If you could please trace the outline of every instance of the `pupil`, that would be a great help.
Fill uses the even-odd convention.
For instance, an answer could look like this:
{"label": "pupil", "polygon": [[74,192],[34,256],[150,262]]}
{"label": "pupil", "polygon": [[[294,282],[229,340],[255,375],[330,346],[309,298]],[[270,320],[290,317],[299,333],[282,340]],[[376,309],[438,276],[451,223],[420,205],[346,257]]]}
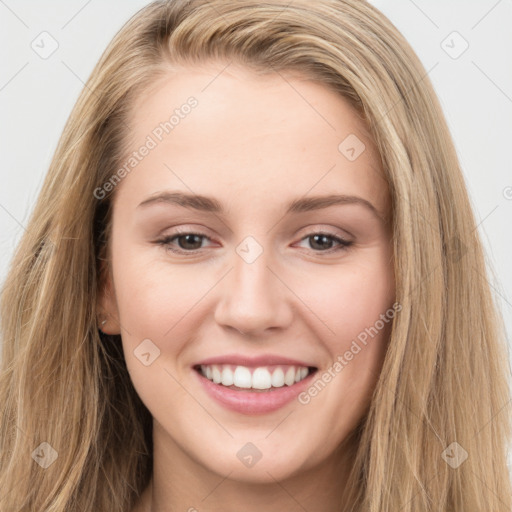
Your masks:
{"label": "pupil", "polygon": [[[327,242],[325,243],[328,244],[329,244],[330,240],[328,236],[326,235],[313,235],[312,237],[314,241],[314,244],[317,243],[317,239],[322,239]],[[320,243],[321,248],[326,248],[325,245],[325,244]],[[329,248],[328,246],[327,248]]]}
{"label": "pupil", "polygon": [[[199,235],[189,234],[188,235],[184,235],[180,238],[186,240],[185,245],[185,247],[181,243],[182,248],[191,248],[191,247],[187,247],[187,244],[190,242],[193,246],[194,244],[193,239],[195,238],[199,239],[199,247],[201,243],[201,242],[198,236]],[[196,247],[192,247],[193,250],[194,249],[198,247]],[[197,246],[197,241],[196,244]]]}

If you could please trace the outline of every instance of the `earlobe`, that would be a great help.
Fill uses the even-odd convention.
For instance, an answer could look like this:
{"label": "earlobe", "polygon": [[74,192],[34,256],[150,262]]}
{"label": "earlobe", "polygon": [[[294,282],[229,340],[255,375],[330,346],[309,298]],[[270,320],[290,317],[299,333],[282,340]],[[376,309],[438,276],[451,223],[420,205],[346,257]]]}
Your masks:
{"label": "earlobe", "polygon": [[120,334],[119,314],[113,284],[111,273],[108,266],[103,260],[101,263],[100,280],[98,289],[97,312],[97,319],[98,327],[104,334]]}

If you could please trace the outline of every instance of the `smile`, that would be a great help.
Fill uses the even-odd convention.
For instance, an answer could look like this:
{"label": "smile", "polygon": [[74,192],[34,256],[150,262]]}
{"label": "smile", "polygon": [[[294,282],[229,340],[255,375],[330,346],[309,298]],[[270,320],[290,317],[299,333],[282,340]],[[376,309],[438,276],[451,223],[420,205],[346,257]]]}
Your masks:
{"label": "smile", "polygon": [[246,366],[239,364],[217,363],[207,363],[193,365],[193,372],[197,377],[200,385],[208,397],[221,406],[233,412],[248,415],[257,415],[269,413],[276,411],[295,401],[296,397],[310,385],[314,374],[318,371],[317,367],[287,364],[278,364],[259,366]]}
{"label": "smile", "polygon": [[198,371],[211,382],[233,389],[244,390],[271,390],[274,388],[280,388],[284,386],[291,386],[305,379],[308,375],[316,370],[314,367],[310,367],[290,365],[280,365],[253,367],[249,367],[240,365],[220,364],[205,365],[203,364],[195,367],[196,371]]}

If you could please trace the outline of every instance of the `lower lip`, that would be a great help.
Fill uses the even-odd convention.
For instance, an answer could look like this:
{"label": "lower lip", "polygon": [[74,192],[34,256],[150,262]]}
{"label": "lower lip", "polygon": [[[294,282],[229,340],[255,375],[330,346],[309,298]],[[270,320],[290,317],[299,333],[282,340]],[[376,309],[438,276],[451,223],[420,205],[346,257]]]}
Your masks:
{"label": "lower lip", "polygon": [[197,371],[193,370],[209,395],[226,408],[244,414],[261,414],[273,412],[283,407],[295,398],[309,385],[312,378],[316,372],[311,373],[304,379],[290,386],[285,385],[278,388],[273,388],[269,391],[257,391],[243,390],[239,391],[224,386],[220,384],[216,384],[205,377]]}

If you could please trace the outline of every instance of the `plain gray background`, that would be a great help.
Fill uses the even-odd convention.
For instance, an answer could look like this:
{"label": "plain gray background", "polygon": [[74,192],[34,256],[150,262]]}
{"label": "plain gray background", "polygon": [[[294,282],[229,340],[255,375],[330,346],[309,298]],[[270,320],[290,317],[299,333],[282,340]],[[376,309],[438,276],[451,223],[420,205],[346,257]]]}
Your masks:
{"label": "plain gray background", "polygon": [[[455,142],[487,254],[490,269],[495,275],[491,282],[507,327],[509,346],[512,332],[512,240],[510,227],[512,219],[512,175],[510,149],[512,142],[512,0],[403,0],[371,0],[373,4],[385,14],[405,36],[421,59],[439,97]],[[93,67],[111,39],[129,17],[149,2],[144,0],[114,1],[87,0],[55,1],[0,0],[0,130],[1,158],[0,179],[0,283],[4,280],[14,248],[23,232],[68,115]]]}

